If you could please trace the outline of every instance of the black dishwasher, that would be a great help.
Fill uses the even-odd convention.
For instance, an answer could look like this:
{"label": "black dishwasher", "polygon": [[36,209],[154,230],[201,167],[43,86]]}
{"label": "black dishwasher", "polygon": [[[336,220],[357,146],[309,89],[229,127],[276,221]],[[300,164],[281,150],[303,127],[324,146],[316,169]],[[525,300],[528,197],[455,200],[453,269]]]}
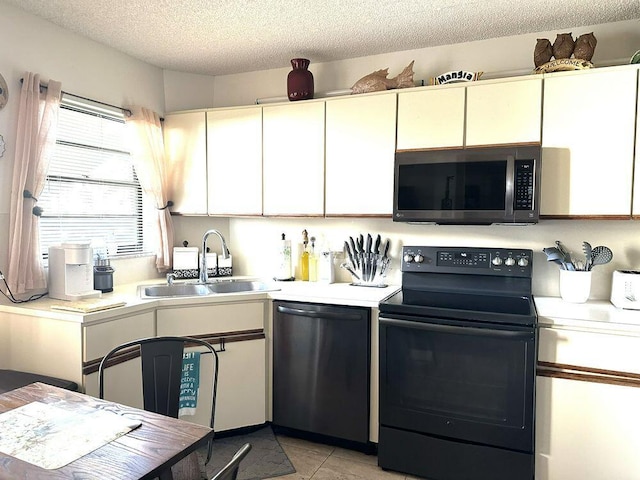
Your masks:
{"label": "black dishwasher", "polygon": [[273,333],[273,425],[365,444],[369,439],[370,340],[370,310],[366,308],[294,302],[275,301],[274,306]]}

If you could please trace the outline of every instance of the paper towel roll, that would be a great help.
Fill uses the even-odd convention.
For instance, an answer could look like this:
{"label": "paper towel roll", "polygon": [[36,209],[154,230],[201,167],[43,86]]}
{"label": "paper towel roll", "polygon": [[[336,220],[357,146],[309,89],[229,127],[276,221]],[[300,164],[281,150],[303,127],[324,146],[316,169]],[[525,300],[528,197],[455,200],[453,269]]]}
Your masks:
{"label": "paper towel roll", "polygon": [[277,257],[277,268],[275,278],[277,280],[290,280],[292,276],[291,273],[291,269],[292,265],[291,260],[291,241],[283,238],[278,244]]}

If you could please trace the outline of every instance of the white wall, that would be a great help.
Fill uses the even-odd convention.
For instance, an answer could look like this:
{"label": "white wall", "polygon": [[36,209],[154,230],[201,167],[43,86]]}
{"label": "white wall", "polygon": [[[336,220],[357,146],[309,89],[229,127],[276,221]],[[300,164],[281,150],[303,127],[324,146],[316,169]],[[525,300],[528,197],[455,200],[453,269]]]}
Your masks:
{"label": "white wall", "polygon": [[[533,66],[533,51],[537,38],[548,38],[553,42],[557,33],[570,32],[576,37],[583,33],[594,32],[598,42],[592,62],[597,66],[627,63],[635,51],[640,50],[640,19],[601,25],[566,29],[562,31],[544,32],[479,41],[453,45],[398,52],[325,63],[311,63],[309,68],[314,75],[315,90],[320,93],[348,89],[360,78],[376,70],[388,68],[390,78],[400,73],[414,59],[415,82],[424,80],[426,86],[429,78],[448,71],[461,69],[484,72],[483,78],[508,76],[517,73],[531,73]],[[257,98],[282,97],[286,101],[286,77],[292,66],[284,65],[279,69],[215,77],[214,107],[254,104]]]}
{"label": "white wall", "polygon": [[[244,274],[272,278],[276,271],[275,254],[280,234],[284,232],[294,247],[303,240],[301,233],[304,228],[309,232],[309,236],[324,237],[332,250],[342,251],[344,242],[351,236],[370,233],[391,241],[390,253],[392,258],[391,270],[388,276],[389,283],[400,284],[400,254],[402,245],[463,246],[518,248],[532,249],[534,253],[533,282],[534,294],[544,296],[559,296],[559,280],[558,265],[547,262],[542,248],[555,245],[555,240],[561,240],[576,259],[583,259],[582,242],[587,241],[593,245],[606,245],[612,249],[614,257],[610,264],[595,267],[593,271],[591,299],[608,299],[610,294],[611,275],[614,269],[640,269],[640,221],[543,220],[536,225],[524,226],[457,226],[411,225],[395,223],[390,219],[339,219],[297,218],[292,219],[230,219],[230,248],[234,253],[234,266]],[[347,271],[337,268],[340,281],[351,281]],[[335,263],[340,264],[343,258]]]}
{"label": "white wall", "polygon": [[[0,246],[0,271],[8,268],[7,255],[10,195],[15,149],[16,126],[20,89],[19,79],[28,71],[40,74],[43,81],[51,79],[60,81],[64,91],[118,106],[133,104],[141,105],[159,112],[164,112],[164,82],[162,70],[63,29],[53,24],[0,1],[0,71],[9,86],[9,101],[6,107],[0,111],[0,132],[6,143],[6,152],[0,160]],[[115,282],[124,282],[153,274],[155,259],[148,258],[128,263],[117,262]]]}
{"label": "white wall", "polygon": [[[306,228],[311,235],[326,237],[332,249],[341,251],[343,243],[350,235],[373,233],[391,239],[393,260],[389,281],[399,284],[400,276],[398,259],[401,245],[417,244],[459,246],[518,247],[534,249],[534,294],[558,296],[558,267],[545,261],[542,248],[553,245],[559,239],[579,257],[584,240],[594,245],[606,245],[613,249],[614,258],[611,264],[594,269],[592,298],[609,298],[612,270],[620,268],[640,269],[640,245],[636,246],[640,225],[634,221],[542,221],[537,225],[525,227],[415,226],[378,219],[257,219],[235,218],[229,220],[229,246],[234,254],[234,272],[271,278],[275,272],[274,253],[281,232],[295,243],[301,241],[301,231]],[[413,59],[416,81],[455,69],[485,72],[484,77],[498,77],[531,72],[533,65],[533,51],[537,38],[548,38],[553,42],[557,33],[572,32],[574,36],[593,31],[598,41],[593,61],[596,66],[626,63],[640,46],[640,20],[629,21],[501,38],[463,44],[400,52],[318,64],[311,63],[310,69],[314,74],[316,93],[350,88],[355,81],[374,70],[389,67],[390,76],[396,75]],[[254,104],[257,98],[286,97],[286,78],[291,66],[278,69],[215,77],[213,87],[201,89],[200,108]],[[181,87],[178,76],[172,74],[171,83],[165,83],[166,104],[174,111],[195,108],[198,102],[187,78]],[[347,273],[338,269],[339,278],[344,281],[351,280]],[[199,224],[195,220],[191,228]]]}

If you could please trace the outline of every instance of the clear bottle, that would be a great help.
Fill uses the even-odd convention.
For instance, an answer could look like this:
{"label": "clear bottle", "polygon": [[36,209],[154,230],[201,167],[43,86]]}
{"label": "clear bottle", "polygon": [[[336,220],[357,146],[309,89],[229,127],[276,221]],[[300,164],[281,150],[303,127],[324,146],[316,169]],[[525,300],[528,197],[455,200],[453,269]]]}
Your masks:
{"label": "clear bottle", "polygon": [[318,258],[315,253],[315,237],[310,237],[311,247],[309,254],[309,281],[316,282],[318,278]]}
{"label": "clear bottle", "polygon": [[303,237],[303,249],[300,258],[300,272],[302,281],[309,281],[309,262],[308,239],[308,234],[305,228],[302,233]]}

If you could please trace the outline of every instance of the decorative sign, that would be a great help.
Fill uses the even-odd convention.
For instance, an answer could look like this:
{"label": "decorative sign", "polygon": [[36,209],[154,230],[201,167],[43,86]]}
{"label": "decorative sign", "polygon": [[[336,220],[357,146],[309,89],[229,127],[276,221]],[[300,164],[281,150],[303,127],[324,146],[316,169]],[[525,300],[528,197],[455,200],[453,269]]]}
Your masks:
{"label": "decorative sign", "polygon": [[483,72],[474,72],[459,70],[457,71],[452,71],[441,74],[436,77],[430,78],[429,85],[442,85],[452,83],[465,82],[478,81]]}
{"label": "decorative sign", "polygon": [[590,61],[572,58],[565,58],[563,59],[553,60],[537,67],[534,69],[534,73],[538,74],[543,73],[547,73],[559,71],[564,71],[585,70],[595,67]]}

